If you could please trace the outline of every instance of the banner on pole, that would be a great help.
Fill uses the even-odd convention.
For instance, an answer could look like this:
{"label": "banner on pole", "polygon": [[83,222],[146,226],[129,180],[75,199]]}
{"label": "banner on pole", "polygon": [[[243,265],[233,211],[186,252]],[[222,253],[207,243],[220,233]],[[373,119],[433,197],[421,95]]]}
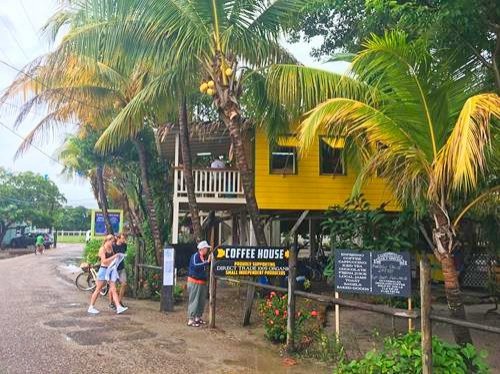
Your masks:
{"label": "banner on pole", "polygon": [[289,267],[288,266],[289,250],[282,247],[266,247],[244,246],[218,246],[215,252],[215,274],[219,276],[287,276]]}
{"label": "banner on pole", "polygon": [[174,284],[174,248],[172,247],[165,247],[164,249],[163,276],[163,286],[173,286]]}

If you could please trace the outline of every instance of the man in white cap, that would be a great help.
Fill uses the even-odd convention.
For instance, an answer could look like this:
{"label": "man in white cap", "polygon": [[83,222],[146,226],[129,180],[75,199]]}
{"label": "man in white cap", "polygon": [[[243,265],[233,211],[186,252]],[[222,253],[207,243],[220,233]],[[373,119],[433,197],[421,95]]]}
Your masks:
{"label": "man in white cap", "polygon": [[189,296],[188,313],[188,321],[187,325],[193,327],[198,327],[205,323],[201,318],[205,307],[207,292],[207,267],[210,261],[209,254],[210,248],[211,248],[207,241],[202,241],[197,245],[198,251],[192,255],[189,265],[188,274],[187,287]]}

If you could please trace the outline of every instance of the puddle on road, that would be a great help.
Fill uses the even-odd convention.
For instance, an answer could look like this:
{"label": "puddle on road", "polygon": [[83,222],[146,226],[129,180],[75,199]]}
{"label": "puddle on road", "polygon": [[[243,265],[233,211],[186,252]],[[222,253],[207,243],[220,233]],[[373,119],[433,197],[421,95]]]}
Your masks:
{"label": "puddle on road", "polygon": [[72,331],[65,334],[65,336],[78,344],[84,346],[93,346],[100,345],[104,343],[123,342],[127,342],[148,339],[155,338],[157,334],[144,329],[130,329],[116,330],[107,326],[79,331]]}
{"label": "puddle on road", "polygon": [[61,270],[63,270],[72,273],[78,273],[82,271],[81,268],[73,263],[65,263],[67,264],[63,265],[60,266]]}

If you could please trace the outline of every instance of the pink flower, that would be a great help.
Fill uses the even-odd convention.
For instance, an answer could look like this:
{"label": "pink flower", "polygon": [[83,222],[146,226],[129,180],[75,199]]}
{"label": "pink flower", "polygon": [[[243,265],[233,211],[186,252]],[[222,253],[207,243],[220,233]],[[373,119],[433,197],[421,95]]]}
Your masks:
{"label": "pink flower", "polygon": [[270,294],[271,298],[272,297],[276,296],[276,294],[273,290]]}
{"label": "pink flower", "polygon": [[311,316],[313,317],[317,317],[318,316],[318,312],[316,310],[312,310],[314,311],[311,311]]}
{"label": "pink flower", "polygon": [[275,311],[275,315],[278,316],[279,316],[280,312],[277,308]]}

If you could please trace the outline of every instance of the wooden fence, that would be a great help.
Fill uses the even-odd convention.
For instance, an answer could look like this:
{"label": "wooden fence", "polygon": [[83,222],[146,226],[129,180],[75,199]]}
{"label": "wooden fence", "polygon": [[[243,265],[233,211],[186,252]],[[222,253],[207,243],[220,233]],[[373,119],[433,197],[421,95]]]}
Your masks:
{"label": "wooden fence", "polygon": [[[288,288],[258,283],[250,280],[238,279],[219,276],[215,276],[215,270],[214,261],[211,262],[209,284],[209,328],[216,328],[216,301],[217,281],[246,285],[250,288],[260,288],[288,294],[287,327],[287,349],[292,352],[295,347],[294,337],[295,327],[295,313],[296,297],[300,297],[329,305],[335,306],[336,330],[336,335],[338,339],[340,332],[339,321],[339,306],[363,310],[410,320],[410,321],[420,319],[423,373],[425,374],[432,373],[432,321],[444,323],[457,326],[461,326],[476,330],[500,335],[500,328],[448,317],[431,312],[431,271],[428,259],[424,256],[420,261],[420,290],[421,306],[420,310],[410,310],[391,307],[384,305],[378,305],[342,298],[336,293],[335,297],[296,290],[296,266],[297,260],[295,250],[290,251],[289,265]],[[144,270],[159,271],[163,274],[162,267],[141,263],[140,249],[134,266],[135,276],[135,283],[134,291],[136,294],[138,287],[138,281]],[[160,310],[165,311],[171,310],[162,291],[161,305]],[[245,320],[248,316],[249,310],[245,310]]]}
{"label": "wooden fence", "polygon": [[262,284],[253,281],[236,279],[218,276],[214,275],[214,266],[211,265],[209,291],[209,327],[215,328],[216,308],[216,293],[217,281],[236,283],[258,288],[271,290],[288,294],[287,327],[287,349],[292,352],[295,347],[294,337],[295,325],[295,312],[296,296],[335,306],[336,310],[336,334],[339,338],[338,307],[343,306],[411,320],[420,319],[422,342],[422,361],[424,374],[432,373],[432,321],[454,325],[491,333],[500,334],[500,328],[443,316],[431,312],[431,288],[430,265],[427,259],[423,258],[420,262],[420,286],[421,310],[410,310],[395,308],[383,305],[376,305],[342,298],[316,294],[295,290],[296,279],[295,275],[296,261],[295,251],[290,251],[289,267],[288,288]]}

